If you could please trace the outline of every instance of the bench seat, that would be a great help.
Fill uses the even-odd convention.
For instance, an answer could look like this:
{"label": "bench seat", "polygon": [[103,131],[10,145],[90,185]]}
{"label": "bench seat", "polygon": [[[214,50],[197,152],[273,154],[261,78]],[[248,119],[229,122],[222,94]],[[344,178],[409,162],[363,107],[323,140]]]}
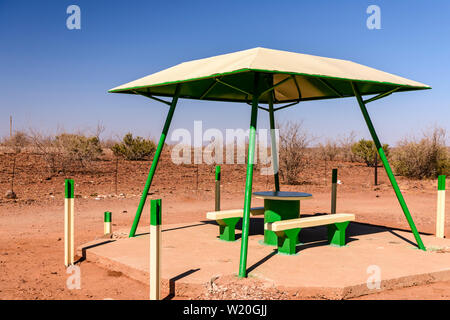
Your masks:
{"label": "bench seat", "polygon": [[[230,210],[226,210],[207,212],[206,217],[211,220],[216,220],[219,225],[219,239],[226,241],[235,241],[235,226],[243,216],[243,209],[232,209]],[[250,209],[251,216],[264,215],[264,207],[255,207]]]}
{"label": "bench seat", "polygon": [[328,225],[328,239],[331,245],[340,246],[345,246],[345,231],[350,221],[355,221],[355,215],[347,213],[339,213],[337,214],[333,214],[309,217],[284,220],[265,224],[265,229],[275,232],[278,238],[278,252],[291,255],[296,253],[296,246],[298,234],[302,228],[314,227],[324,225]]}

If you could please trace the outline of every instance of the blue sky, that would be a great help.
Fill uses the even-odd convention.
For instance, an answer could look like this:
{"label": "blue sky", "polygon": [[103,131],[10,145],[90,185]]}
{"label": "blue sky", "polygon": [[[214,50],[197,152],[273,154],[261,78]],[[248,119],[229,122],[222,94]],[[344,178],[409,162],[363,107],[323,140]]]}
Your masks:
{"label": "blue sky", "polygon": [[[100,0],[42,1],[0,0],[0,137],[9,134],[9,115],[13,116],[16,129],[34,128],[49,133],[61,127],[68,131],[94,128],[100,121],[106,128],[104,137],[124,134],[129,131],[142,136],[158,137],[166,114],[167,106],[143,97],[106,93],[110,88],[185,61],[261,46],[271,48],[350,60],[431,85],[431,90],[395,94],[367,105],[382,142],[393,144],[404,136],[418,134],[437,124],[450,131],[449,79],[450,35],[450,2],[446,0],[422,1],[411,0],[383,1],[264,1],[112,1]],[[361,137],[370,137],[355,99],[345,99],[303,103],[275,114],[279,121],[294,119],[302,120],[307,129],[320,140],[346,134],[353,130]],[[203,120],[203,128],[248,128],[250,115],[249,107],[244,104],[180,100],[171,127],[192,130],[194,120]],[[366,27],[367,7],[373,3],[381,8],[381,30],[370,30]],[[67,7],[76,3],[81,9],[81,30],[66,29]],[[260,127],[268,127],[268,117],[264,111],[257,122]]]}

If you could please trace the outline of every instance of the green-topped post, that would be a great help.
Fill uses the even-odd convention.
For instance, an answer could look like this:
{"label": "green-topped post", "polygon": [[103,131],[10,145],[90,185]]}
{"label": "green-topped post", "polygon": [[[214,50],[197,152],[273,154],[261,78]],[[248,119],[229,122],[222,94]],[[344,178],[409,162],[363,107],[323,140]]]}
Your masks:
{"label": "green-topped post", "polygon": [[64,254],[65,256],[64,263],[66,267],[74,264],[74,179],[65,179],[65,189],[64,222]]}
{"label": "green-topped post", "polygon": [[426,251],[426,249],[419,234],[405,201],[387,159],[372,122],[370,118],[369,114],[358,89],[356,83],[350,82],[351,86],[356,97],[362,113],[367,125],[373,140],[386,172],[396,195],[400,205],[406,218],[412,232],[414,236],[419,249]]}
{"label": "green-topped post", "polygon": [[112,217],[112,213],[108,211],[106,212],[104,212],[104,235],[110,234],[112,233],[111,229]]}
{"label": "green-topped post", "polygon": [[444,238],[445,230],[445,184],[446,176],[441,174],[438,178],[438,187],[437,208],[436,230],[436,237],[440,238]]}
{"label": "green-topped post", "polygon": [[336,212],[336,207],[337,189],[337,175],[338,171],[335,167],[333,170],[332,168],[332,180],[331,199],[331,214],[335,214]]}
{"label": "green-topped post", "polygon": [[247,163],[246,180],[244,200],[243,220],[242,227],[241,250],[240,254],[239,277],[247,277],[247,269],[246,271],[247,261],[248,241],[250,218],[250,214],[252,191],[253,167],[255,148],[256,127],[257,123],[258,99],[259,95],[258,94],[259,79],[260,77],[259,73],[255,73],[254,78],[252,104],[250,125],[248,153]]}
{"label": "green-topped post", "polygon": [[161,222],[162,214],[161,199],[155,199],[151,201],[150,210],[150,300],[160,300],[160,285],[161,263],[160,253],[161,249]]}
{"label": "green-topped post", "polygon": [[221,168],[218,164],[215,168],[215,211],[220,211],[220,188],[221,172]]}
{"label": "green-topped post", "polygon": [[181,85],[177,85],[175,91],[165,122],[159,141],[152,163],[145,185],[135,217],[133,223],[132,227],[130,231],[129,237],[134,237],[136,232],[145,202],[156,170],[161,153],[165,143],[165,141],[177,103],[180,92]]}

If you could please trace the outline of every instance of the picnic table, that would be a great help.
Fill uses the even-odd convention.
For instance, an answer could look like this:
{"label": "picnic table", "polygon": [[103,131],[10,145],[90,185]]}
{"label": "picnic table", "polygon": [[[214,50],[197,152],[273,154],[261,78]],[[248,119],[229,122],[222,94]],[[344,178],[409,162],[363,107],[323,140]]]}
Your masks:
{"label": "picnic table", "polygon": [[[301,192],[273,191],[265,191],[261,192],[253,192],[253,195],[257,198],[264,199],[264,224],[284,220],[300,218],[300,201],[310,199],[312,198],[312,194]],[[274,231],[264,229],[264,244],[277,246],[277,240],[278,238]]]}

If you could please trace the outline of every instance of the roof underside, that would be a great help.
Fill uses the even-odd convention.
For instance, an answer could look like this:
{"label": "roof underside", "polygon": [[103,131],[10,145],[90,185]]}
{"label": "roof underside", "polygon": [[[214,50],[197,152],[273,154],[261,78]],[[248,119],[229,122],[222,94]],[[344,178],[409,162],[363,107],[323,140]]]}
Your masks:
{"label": "roof underside", "polygon": [[[426,89],[431,88],[426,85],[349,61],[321,57],[275,50],[262,48],[257,48],[183,63],[109,90],[109,92],[140,94],[148,96],[165,96],[169,97],[174,95],[177,84],[181,84],[180,98],[220,101],[251,102],[255,72],[262,74],[263,78],[259,82],[259,94],[266,91],[259,99],[259,103],[267,103],[271,93],[274,103],[279,103],[336,98],[354,96],[350,81],[356,82],[361,95],[380,94],[395,90],[396,92]],[[273,92],[269,89],[275,86]]]}

